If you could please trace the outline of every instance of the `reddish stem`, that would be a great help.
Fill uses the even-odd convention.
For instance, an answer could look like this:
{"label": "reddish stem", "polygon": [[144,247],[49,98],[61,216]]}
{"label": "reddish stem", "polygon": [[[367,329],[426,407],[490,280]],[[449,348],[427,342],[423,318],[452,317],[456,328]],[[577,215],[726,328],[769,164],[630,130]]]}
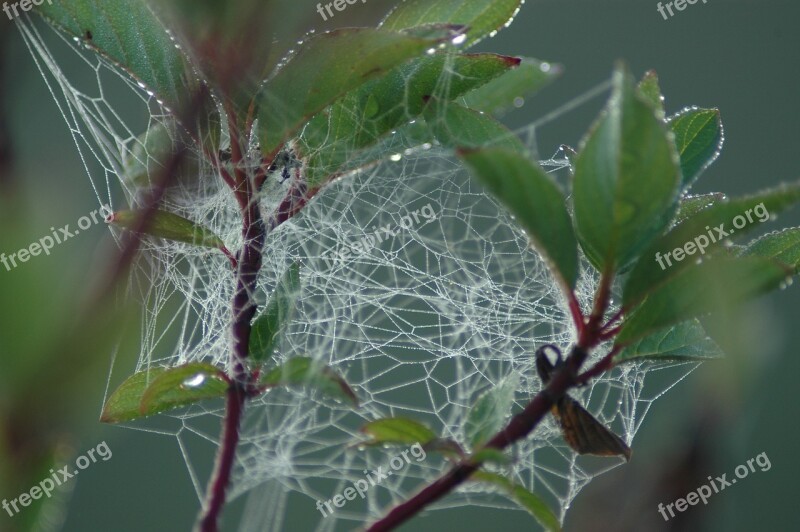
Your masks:
{"label": "reddish stem", "polygon": [[613,367],[613,357],[621,350],[621,346],[615,345],[608,354],[591,368],[580,375],[577,380],[580,385],[583,385],[593,378],[607,371]]}
{"label": "reddish stem", "polygon": [[[566,367],[554,375],[545,389],[538,393],[523,411],[512,418],[508,425],[494,436],[485,446],[502,450],[531,433],[542,419],[546,416],[555,402],[571,387],[577,384],[576,374],[588,354],[582,349],[576,346],[568,358]],[[405,522],[427,506],[438,500],[466,481],[480,466],[466,459],[454,467],[443,477],[428,486],[406,502],[395,507],[383,518],[368,528],[368,532],[383,532],[392,530]]]}
{"label": "reddish stem", "polygon": [[217,532],[219,518],[225,503],[225,497],[231,471],[235,460],[235,456],[240,436],[239,430],[245,402],[246,394],[241,385],[234,383],[228,390],[226,401],[226,413],[223,423],[223,431],[220,448],[214,468],[215,472],[210,482],[204,506],[204,512],[196,528],[203,532]]}
{"label": "reddish stem", "polygon": [[[538,425],[554,405],[570,388],[583,383],[611,367],[613,358],[617,351],[616,347],[597,364],[579,377],[578,371],[588,356],[588,350],[601,342],[601,324],[609,303],[613,276],[608,274],[602,274],[595,297],[593,309],[588,321],[584,319],[573,293],[569,296],[570,309],[579,331],[578,342],[567,359],[564,368],[556,373],[543,390],[537,394],[521,413],[513,417],[506,427],[495,435],[485,446],[501,450],[528,436]],[[368,528],[368,532],[383,532],[395,529],[428,506],[446,495],[466,481],[481,466],[469,460],[462,460],[445,475],[428,486],[407,501],[395,507],[383,518]]]}
{"label": "reddish stem", "polygon": [[579,303],[574,293],[574,291],[570,290],[568,296],[569,307],[577,332],[579,338],[582,334],[586,324],[584,316]]}
{"label": "reddish stem", "polygon": [[253,297],[257,282],[257,276],[262,264],[262,251],[266,238],[266,227],[260,213],[252,185],[242,164],[242,152],[234,121],[230,120],[232,162],[234,166],[236,187],[234,192],[242,209],[243,223],[242,233],[244,244],[237,256],[233,258],[237,265],[236,289],[232,303],[232,336],[233,342],[230,373],[233,383],[228,393],[220,445],[213,475],[209,485],[203,511],[196,527],[202,532],[217,532],[219,518],[226,502],[225,495],[229,484],[239,438],[239,428],[246,398],[251,385],[252,377],[245,362],[249,355],[249,344],[252,320],[257,310]]}

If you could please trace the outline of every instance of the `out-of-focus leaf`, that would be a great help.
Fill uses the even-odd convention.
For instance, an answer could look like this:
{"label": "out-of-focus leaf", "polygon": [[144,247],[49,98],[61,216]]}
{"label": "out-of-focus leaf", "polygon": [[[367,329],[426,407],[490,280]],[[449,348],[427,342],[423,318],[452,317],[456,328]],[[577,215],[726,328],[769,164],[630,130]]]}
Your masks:
{"label": "out-of-focus leaf", "polygon": [[[298,147],[300,155],[307,158],[306,179],[311,188],[317,187],[355,159],[362,165],[371,159],[359,156],[360,151],[377,144],[391,132],[401,130],[422,114],[429,99],[434,97],[444,101],[452,100],[519,65],[519,59],[491,54],[437,54],[416,59],[395,69],[379,79],[371,81],[316,116],[303,128]],[[380,151],[381,156],[385,156],[386,151]]]}
{"label": "out-of-focus leaf", "polygon": [[554,273],[558,276],[564,287],[570,289],[574,287],[578,272],[577,244],[573,230],[571,219],[567,211],[564,198],[557,186],[546,173],[519,153],[497,148],[490,148],[464,153],[461,156],[490,191],[501,200],[526,230],[538,251],[550,261]]}
{"label": "out-of-focus leaf", "polygon": [[464,97],[463,103],[471,109],[496,114],[501,113],[511,108],[519,108],[524,102],[524,98],[531,96],[553,82],[562,72],[562,66],[529,58],[523,58],[519,67],[509,71],[484,85],[467,93]]}
{"label": "out-of-focus leaf", "polygon": [[512,461],[508,455],[498,449],[487,447],[479,450],[470,455],[470,460],[473,462],[478,464],[489,463],[502,466],[509,465]]}
{"label": "out-of-focus leaf", "polygon": [[643,97],[651,104],[656,111],[656,117],[662,120],[665,119],[664,98],[661,92],[658,75],[655,70],[649,70],[644,76],[640,82],[638,88]]}
{"label": "out-of-focus leaf", "polygon": [[[224,242],[216,235],[208,229],[178,215],[165,211],[158,210],[150,217],[147,227],[146,233],[152,236],[185,243],[200,247],[205,247],[226,250]],[[130,230],[135,228],[143,211],[118,211],[111,214],[106,222]]]}
{"label": "out-of-focus leaf", "polygon": [[441,24],[455,24],[467,26],[466,46],[473,45],[488,35],[492,34],[511,22],[524,0],[406,0],[397,6],[382,22],[381,27],[392,30],[401,30],[423,26]]}
{"label": "out-of-focus leaf", "polygon": [[475,481],[491,484],[499,488],[507,495],[535,518],[544,529],[551,532],[557,532],[561,530],[561,526],[557,517],[545,502],[539,497],[522,486],[514,483],[501,475],[485,471],[476,471],[470,478]]}
{"label": "out-of-focus leaf", "polygon": [[727,308],[779,287],[793,271],[789,268],[771,259],[751,257],[740,258],[724,256],[713,256],[680,272],[650,294],[647,298],[624,322],[616,343],[623,345],[647,336],[664,327],[682,322],[722,308]]}
{"label": "out-of-focus leaf", "polygon": [[483,393],[476,401],[469,413],[465,423],[464,430],[466,439],[474,449],[481,446],[503,427],[507,418],[511,413],[516,385],[516,379],[509,379]]}
{"label": "out-of-focus leaf", "polygon": [[655,116],[652,106],[643,99],[626,69],[618,67],[613,76],[613,91],[607,107],[583,143],[576,160],[573,192],[576,226],[580,243],[590,262],[601,272],[613,272],[621,269],[637,258],[641,252],[669,223],[669,214],[678,200],[680,177],[677,154],[664,123]]}
{"label": "out-of-focus leaf", "polygon": [[487,147],[494,147],[503,148],[522,153],[526,152],[525,147],[516,135],[495,119],[488,115],[464,107],[454,102],[442,102],[437,99],[433,99],[425,110],[424,115],[426,122],[433,132],[437,140],[444,146],[450,148],[462,148],[471,149]]}
{"label": "out-of-focus leaf", "polygon": [[[665,254],[692,243],[698,256],[709,253],[718,249],[731,239],[739,237],[759,226],[761,222],[792,206],[800,201],[800,183],[787,184],[749,196],[725,201],[719,201],[691,216],[652,243],[643,254],[630,273],[623,286],[623,307],[630,309],[650,293],[686,268],[694,263],[688,256],[681,261],[667,260],[663,258]],[[737,230],[732,225],[736,216],[743,216],[747,224]],[[746,219],[748,211],[753,222]],[[721,229],[726,235],[720,234],[717,228]],[[660,265],[656,257],[662,257]],[[701,253],[699,247],[704,247]]]}
{"label": "out-of-focus leaf", "polygon": [[259,111],[259,136],[262,152],[268,154],[273,152],[303,125],[306,121],[344,95],[374,78],[378,77],[436,44],[436,40],[415,38],[402,33],[364,28],[338,30],[317,36],[304,43],[297,54],[272,77],[264,85],[258,99]]}
{"label": "out-of-focus leaf", "polygon": [[368,445],[379,445],[390,444],[409,445],[418,443],[424,446],[439,439],[432,430],[422,423],[409,418],[397,417],[376,420],[366,424],[360,430],[372,438],[364,444]]}
{"label": "out-of-focus leaf", "polygon": [[699,320],[693,319],[674,326],[665,328],[641,339],[622,349],[614,358],[614,363],[620,363],[632,360],[648,359],[669,360],[705,360],[724,357],[724,354],[717,344],[709,337]]}
{"label": "out-of-focus leaf", "polygon": [[674,224],[678,224],[689,218],[694,216],[703,210],[727,199],[726,195],[722,193],[708,193],[704,194],[684,196],[681,200],[679,208],[674,220]]}
{"label": "out-of-focus leaf", "polygon": [[316,390],[321,393],[330,397],[347,401],[358,407],[358,398],[347,382],[336,371],[314,359],[306,357],[296,357],[289,360],[282,365],[266,373],[259,381],[260,385],[266,388],[285,386],[301,386]]}
{"label": "out-of-focus leaf", "polygon": [[263,313],[253,321],[249,347],[249,353],[252,360],[260,362],[270,357],[277,342],[278,336],[290,318],[296,299],[301,287],[300,282],[299,264],[295,263],[289,267],[275,289]]}
{"label": "out-of-focus leaf", "polygon": [[798,273],[800,266],[800,228],[789,228],[778,232],[774,232],[763,236],[748,244],[743,252],[743,256],[752,256],[768,258],[776,260],[785,265],[794,269],[794,274]]}

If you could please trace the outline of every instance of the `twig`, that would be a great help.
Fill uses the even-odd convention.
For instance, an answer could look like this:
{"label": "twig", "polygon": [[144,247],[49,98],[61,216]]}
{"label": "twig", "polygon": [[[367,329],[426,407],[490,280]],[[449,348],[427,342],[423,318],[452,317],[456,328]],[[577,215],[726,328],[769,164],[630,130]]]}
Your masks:
{"label": "twig", "polygon": [[226,413],[223,423],[223,431],[220,451],[217,456],[214,475],[211,480],[204,507],[205,511],[198,523],[198,528],[205,532],[216,532],[218,528],[218,520],[225,502],[225,496],[240,436],[239,434],[241,419],[244,408],[246,393],[238,383],[234,383],[228,390],[226,401]]}
{"label": "twig", "polygon": [[291,187],[286,196],[267,224],[262,217],[257,199],[261,178],[267,175],[261,167],[251,179],[243,165],[244,155],[233,114],[229,114],[229,129],[231,133],[231,156],[234,172],[226,181],[234,183],[232,189],[240,205],[243,219],[243,249],[231,260],[237,264],[236,290],[232,302],[232,347],[229,372],[233,382],[227,396],[221,440],[213,474],[209,483],[205,501],[196,529],[202,532],[217,532],[218,522],[226,501],[225,496],[229,484],[239,440],[240,425],[247,398],[258,394],[254,384],[258,372],[248,368],[249,346],[253,319],[258,309],[253,297],[257,284],[257,277],[262,265],[262,255],[267,235],[275,228],[289,219],[302,209],[307,200],[303,183]]}
{"label": "twig", "polygon": [[[574,295],[570,294],[570,309],[579,332],[578,342],[567,359],[563,368],[557,372],[542,391],[538,393],[522,412],[513,417],[506,427],[489,440],[484,447],[502,450],[529,435],[538,425],[554,405],[570,388],[584,383],[595,374],[601,373],[610,367],[617,350],[614,349],[596,365],[579,377],[578,372],[588,356],[588,351],[601,341],[602,321],[610,300],[613,275],[603,274],[596,292],[592,312],[587,321],[584,319]],[[368,532],[384,532],[395,529],[429,505],[442,498],[467,480],[481,466],[469,460],[462,460],[445,475],[428,486],[407,501],[395,507],[383,518],[368,528]]]}
{"label": "twig", "polygon": [[[577,385],[577,373],[587,356],[586,351],[576,346],[568,358],[564,368],[556,373],[544,390],[538,393],[523,411],[512,418],[508,425],[490,440],[484,447],[502,450],[530,434],[548,413],[553,405],[570,388]],[[443,477],[426,487],[415,496],[391,510],[386,516],[368,528],[368,532],[384,532],[395,529],[426,507],[449,493],[467,480],[481,466],[469,460],[463,460]]]}

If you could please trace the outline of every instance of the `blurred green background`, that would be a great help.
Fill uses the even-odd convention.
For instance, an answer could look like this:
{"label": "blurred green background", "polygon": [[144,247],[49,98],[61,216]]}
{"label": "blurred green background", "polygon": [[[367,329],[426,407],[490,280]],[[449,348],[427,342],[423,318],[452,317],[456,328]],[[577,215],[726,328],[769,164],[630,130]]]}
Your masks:
{"label": "blurred green background", "polygon": [[[800,344],[800,327],[793,326],[800,290],[793,286],[707,323],[729,357],[703,366],[654,403],[633,443],[633,462],[596,479],[575,501],[566,520],[566,530],[796,530],[800,521],[794,512],[795,474],[800,473],[798,407],[794,392],[800,365],[794,346]],[[624,58],[638,76],[652,67],[659,72],[669,114],[689,105],[720,108],[726,132],[723,154],[698,183],[695,192],[724,191],[732,196],[800,177],[792,158],[800,130],[799,65],[800,34],[795,30],[800,8],[796,2],[715,0],[694,4],[665,22],[651,0],[529,0],[510,28],[478,46],[480,50],[531,56],[565,65],[563,78],[504,119],[512,127],[522,127],[607,79],[615,59]],[[46,518],[66,531],[189,530],[199,501],[174,438],[99,425],[98,419],[114,347],[107,332],[122,323],[136,334],[135,319],[74,323],[90,292],[114,255],[104,227],[96,226],[55,249],[50,257],[38,257],[11,272],[0,270],[0,427],[5,433],[0,449],[0,488],[9,499],[47,475],[47,467],[15,485],[14,476],[25,464],[39,463],[52,441],[62,455],[80,454],[106,440],[114,458],[90,467],[71,486],[64,516],[55,504],[45,510]],[[12,252],[98,207],[71,137],[14,25],[0,16],[0,40],[2,57],[0,140],[0,177],[0,252]],[[535,526],[524,513],[462,507],[417,518],[403,530],[485,530],[501,526],[507,530],[529,530]],[[773,468],[753,474],[665,524],[657,511],[658,502],[668,503],[707,482],[707,476],[732,475],[734,468],[765,451]],[[604,101],[601,97],[541,129],[538,138],[541,155],[546,158],[563,142],[575,146]],[[352,6],[324,25],[311,2],[285,2],[305,29],[375,23],[393,2],[372,1]],[[307,500],[290,500],[285,530],[309,530],[316,518]],[[0,531],[22,529],[26,512],[12,519],[0,512]],[[233,530],[244,503],[240,499],[228,508],[226,529]],[[800,212],[781,216],[779,226],[800,225]],[[130,367],[130,350],[123,341],[117,363]]]}

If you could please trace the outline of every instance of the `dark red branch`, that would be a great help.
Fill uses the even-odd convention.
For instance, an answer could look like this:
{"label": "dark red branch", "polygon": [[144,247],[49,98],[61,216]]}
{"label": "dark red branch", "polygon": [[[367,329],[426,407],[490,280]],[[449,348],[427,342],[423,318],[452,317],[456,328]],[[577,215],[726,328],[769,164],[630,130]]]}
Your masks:
{"label": "dark red branch", "polygon": [[[570,388],[584,383],[592,377],[605,371],[612,366],[617,349],[613,349],[604,359],[579,377],[578,372],[588,356],[588,350],[601,342],[602,321],[609,304],[613,279],[612,275],[602,275],[595,297],[592,313],[586,321],[573,294],[570,294],[570,309],[579,332],[579,341],[566,361],[564,367],[555,374],[542,391],[538,393],[522,412],[513,417],[506,427],[489,440],[485,447],[503,450],[529,435],[549,412],[551,408]],[[442,498],[466,481],[481,466],[467,459],[460,462],[445,475],[425,488],[407,501],[395,507],[383,518],[368,528],[368,532],[383,532],[393,530],[407,521],[426,507]]]}
{"label": "dark red branch", "polygon": [[242,209],[243,225],[243,246],[235,258],[236,266],[236,287],[232,302],[232,347],[229,373],[233,382],[227,397],[221,440],[213,475],[209,484],[203,511],[196,527],[200,532],[217,532],[218,522],[226,501],[226,492],[229,484],[239,440],[239,429],[246,400],[252,386],[253,374],[247,366],[252,321],[257,311],[257,306],[254,299],[258,276],[262,263],[262,252],[267,234],[266,226],[261,215],[252,181],[247,174],[243,162],[243,153],[235,125],[232,119],[230,124],[232,161],[234,168],[235,194]]}
{"label": "dark red branch", "polygon": [[[555,402],[570,388],[577,384],[577,372],[585,360],[588,353],[581,348],[575,347],[567,359],[565,368],[557,372],[550,381],[545,389],[538,393],[523,411],[512,418],[508,425],[487,443],[486,447],[502,450],[529,435],[548,413]],[[446,475],[425,488],[415,496],[391,510],[385,517],[368,528],[368,532],[383,532],[395,529],[426,507],[443,497],[466,481],[480,466],[468,460],[461,462],[450,470]]]}
{"label": "dark red branch", "polygon": [[196,528],[203,532],[217,532],[219,518],[225,503],[225,498],[231,470],[235,461],[235,456],[240,436],[239,430],[246,397],[245,390],[235,382],[228,391],[226,401],[226,414],[223,423],[223,431],[221,443],[214,470],[215,472],[210,482],[204,507],[204,512]]}

